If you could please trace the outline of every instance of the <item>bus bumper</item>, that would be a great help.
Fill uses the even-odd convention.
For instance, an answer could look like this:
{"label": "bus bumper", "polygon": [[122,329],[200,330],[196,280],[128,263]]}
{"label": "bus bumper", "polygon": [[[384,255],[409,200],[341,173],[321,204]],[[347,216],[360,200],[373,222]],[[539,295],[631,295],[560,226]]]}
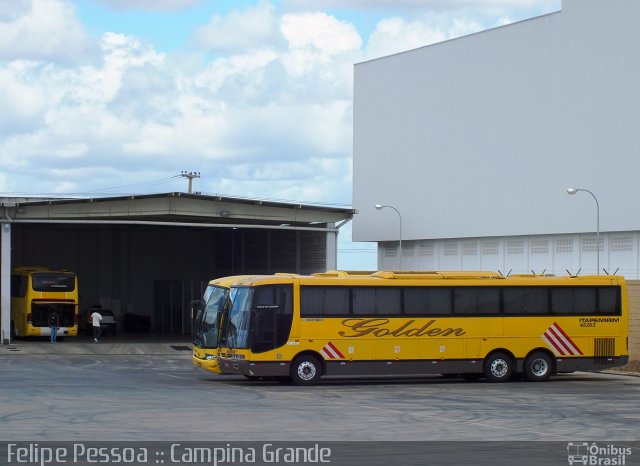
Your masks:
{"label": "bus bumper", "polygon": [[[24,336],[40,336],[47,337],[51,335],[51,327],[31,327]],[[77,329],[65,327],[59,327],[57,333],[57,337],[72,336],[77,336]]]}
{"label": "bus bumper", "polygon": [[273,376],[277,377],[290,375],[290,363],[266,361],[264,362],[251,362],[244,360],[224,358],[219,358],[218,363],[220,369],[223,374],[235,374],[253,377],[260,377]]}
{"label": "bus bumper", "polygon": [[624,356],[610,357],[584,358],[558,358],[556,361],[556,369],[558,373],[578,371],[582,371],[589,372],[598,371],[620,366],[627,364],[629,359],[628,355],[622,355]]}
{"label": "bus bumper", "polygon": [[217,350],[207,350],[193,346],[192,361],[193,365],[204,370],[216,373],[222,373],[218,365],[218,361]]}

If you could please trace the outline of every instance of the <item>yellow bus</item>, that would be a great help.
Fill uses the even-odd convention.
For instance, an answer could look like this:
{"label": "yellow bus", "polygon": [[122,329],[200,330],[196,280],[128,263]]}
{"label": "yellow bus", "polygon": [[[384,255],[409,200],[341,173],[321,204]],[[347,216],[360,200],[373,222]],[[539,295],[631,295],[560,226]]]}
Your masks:
{"label": "yellow bus", "polygon": [[58,332],[58,336],[77,336],[78,330],[78,281],[75,273],[64,270],[54,270],[44,267],[17,267],[12,270],[11,281],[11,337],[50,336],[49,316],[53,311],[58,314],[60,326]]}
{"label": "yellow bus", "polygon": [[234,284],[234,301],[221,329],[219,361],[221,372],[256,377],[289,378],[296,385],[313,385],[324,375],[383,375],[460,374],[470,378],[483,376],[491,382],[504,382],[521,373],[529,381],[545,381],[554,373],[597,370],[625,364],[628,360],[628,305],[625,279],[618,276],[563,277],[532,275],[514,275],[507,277],[491,272],[381,272],[366,276],[332,273],[313,276],[270,276],[254,277]]}
{"label": "yellow bus", "polygon": [[202,299],[191,304],[195,312],[193,319],[193,346],[192,363],[197,367],[220,374],[217,360],[218,354],[218,342],[219,330],[223,315],[230,305],[230,286],[240,280],[248,278],[250,276],[231,276],[211,280],[206,288]]}

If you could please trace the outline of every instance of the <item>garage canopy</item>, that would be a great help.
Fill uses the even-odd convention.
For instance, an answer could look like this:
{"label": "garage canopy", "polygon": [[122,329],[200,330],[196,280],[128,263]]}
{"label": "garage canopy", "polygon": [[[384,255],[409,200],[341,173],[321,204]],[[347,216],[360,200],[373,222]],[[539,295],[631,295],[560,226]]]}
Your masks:
{"label": "garage canopy", "polygon": [[278,272],[309,273],[336,268],[338,230],[355,215],[354,209],[210,195],[174,193],[73,199],[52,199],[0,198],[2,230],[0,285],[2,342],[7,342],[10,319],[10,271],[13,266],[36,265],[68,269],[78,273],[82,308],[99,303],[119,311],[151,316],[156,330],[164,332],[184,332],[186,327],[185,303],[200,296],[203,287],[209,279],[229,275]]}

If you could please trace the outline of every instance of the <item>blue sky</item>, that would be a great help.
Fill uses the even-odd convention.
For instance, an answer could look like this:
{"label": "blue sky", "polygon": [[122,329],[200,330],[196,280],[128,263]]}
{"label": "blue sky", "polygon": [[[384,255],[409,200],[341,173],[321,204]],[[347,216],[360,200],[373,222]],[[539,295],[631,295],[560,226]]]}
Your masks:
{"label": "blue sky", "polygon": [[[0,0],[0,192],[4,194],[96,195],[186,190],[186,181],[175,177],[181,170],[202,172],[194,188],[205,193],[346,206],[351,206],[352,152],[352,64],[559,10],[560,0],[74,0]],[[376,257],[373,245],[350,243],[350,226],[339,235],[339,268],[375,269]]]}

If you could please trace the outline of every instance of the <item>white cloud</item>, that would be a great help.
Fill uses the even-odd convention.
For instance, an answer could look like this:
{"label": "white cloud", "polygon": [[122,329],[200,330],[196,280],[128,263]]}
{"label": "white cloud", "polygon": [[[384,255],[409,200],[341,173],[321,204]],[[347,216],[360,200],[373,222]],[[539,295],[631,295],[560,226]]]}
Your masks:
{"label": "white cloud", "polygon": [[21,131],[29,131],[40,126],[43,122],[44,115],[47,107],[47,95],[41,88],[21,78],[24,74],[28,74],[33,64],[21,61],[13,63],[5,69],[0,68],[0,113],[0,137],[4,134],[9,134]]}
{"label": "white cloud", "polygon": [[218,51],[237,51],[265,47],[265,44],[272,43],[275,39],[277,20],[274,7],[266,1],[262,1],[257,6],[240,11],[233,11],[225,16],[217,15],[213,16],[207,25],[197,28],[192,39],[196,45],[207,50]]}
{"label": "white cloud", "polygon": [[202,2],[199,0],[99,0],[104,4],[114,9],[123,10],[137,10],[160,11],[175,11],[189,9]]}
{"label": "white cloud", "polygon": [[[228,95],[234,100],[242,100],[253,97],[260,92],[260,84],[265,80],[265,70],[269,64],[278,59],[278,55],[274,50],[263,49],[243,54],[237,54],[230,57],[224,57],[217,60],[195,75],[193,81],[195,85],[210,92]],[[224,92],[223,87],[233,81],[241,81],[244,86],[235,86],[235,92]]]}
{"label": "white cloud", "polygon": [[326,65],[334,58],[342,54],[359,50],[362,44],[362,40],[353,25],[337,19],[322,12],[309,13],[287,14],[282,17],[280,29],[288,44],[289,52],[283,59],[286,69],[294,76],[300,76],[310,72],[318,65]]}
{"label": "white cloud", "polygon": [[[337,204],[348,204],[350,200],[344,198],[343,191],[345,186],[351,186],[351,173],[350,160],[345,158],[330,159],[322,158],[314,158],[309,160],[302,160],[286,162],[278,162],[267,165],[247,164],[241,164],[221,170],[219,178],[207,184],[206,189],[214,193],[224,193],[254,197],[266,197],[279,200],[297,200],[301,202],[319,202]],[[265,196],[264,186],[267,182],[271,187],[269,194]]]}
{"label": "white cloud", "polygon": [[482,24],[473,20],[462,18],[452,18],[440,16],[434,16],[429,23],[418,21],[409,22],[401,18],[391,18],[380,21],[371,35],[367,47],[367,58],[370,59],[401,52],[436,43],[449,39],[462,36],[483,30]]}
{"label": "white cloud", "polygon": [[[46,60],[54,62],[62,62],[75,63],[85,60],[95,51],[95,43],[76,18],[73,8],[68,1],[56,0],[17,1],[15,5],[1,14],[4,20],[0,22],[0,60]],[[4,0],[0,7],[12,2]]]}
{"label": "white cloud", "polygon": [[0,21],[4,22],[8,21],[12,21],[21,16],[25,15],[29,11],[31,4],[31,0],[0,0]]}

